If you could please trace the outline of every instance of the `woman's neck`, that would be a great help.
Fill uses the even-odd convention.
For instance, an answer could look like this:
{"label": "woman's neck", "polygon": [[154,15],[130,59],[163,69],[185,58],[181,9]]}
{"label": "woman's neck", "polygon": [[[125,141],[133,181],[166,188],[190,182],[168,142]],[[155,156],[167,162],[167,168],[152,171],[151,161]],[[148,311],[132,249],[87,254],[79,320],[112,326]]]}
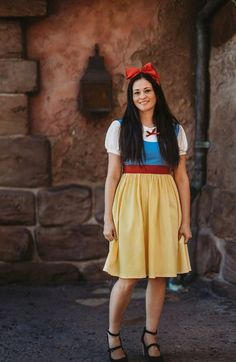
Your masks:
{"label": "woman's neck", "polygon": [[141,112],[140,113],[140,119],[142,124],[147,127],[152,127],[154,126],[153,121],[153,110],[149,110],[151,111]]}

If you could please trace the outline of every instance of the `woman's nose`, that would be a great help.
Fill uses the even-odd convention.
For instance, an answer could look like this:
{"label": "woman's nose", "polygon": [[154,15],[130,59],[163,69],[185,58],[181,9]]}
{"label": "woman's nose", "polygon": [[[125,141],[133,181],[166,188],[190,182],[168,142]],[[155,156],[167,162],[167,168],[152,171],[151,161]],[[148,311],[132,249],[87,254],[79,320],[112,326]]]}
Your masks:
{"label": "woman's nose", "polygon": [[140,98],[143,99],[147,96],[146,95],[145,92],[140,92]]}

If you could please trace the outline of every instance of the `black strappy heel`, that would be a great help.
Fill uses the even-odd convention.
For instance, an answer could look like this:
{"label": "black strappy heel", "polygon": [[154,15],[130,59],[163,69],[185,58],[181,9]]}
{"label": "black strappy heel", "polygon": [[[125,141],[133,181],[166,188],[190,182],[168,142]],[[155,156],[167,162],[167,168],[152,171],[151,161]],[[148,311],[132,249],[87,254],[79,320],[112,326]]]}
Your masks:
{"label": "black strappy heel", "polygon": [[156,332],[152,332],[145,329],[147,328],[144,328],[143,333],[141,339],[142,344],[143,348],[143,352],[144,356],[148,362],[149,361],[164,362],[164,360],[162,356],[150,356],[148,352],[149,348],[153,347],[151,346],[156,346],[159,350],[160,352],[160,345],[157,343],[151,343],[151,344],[147,346],[144,341],[144,337],[145,333],[152,334],[150,335],[155,335],[158,333]]}
{"label": "black strappy heel", "polygon": [[[128,362],[128,357],[126,353],[123,348],[121,340],[120,341],[120,345],[119,345],[115,347],[110,348],[109,345],[109,340],[108,335],[107,335],[108,349],[109,356],[110,362],[118,361],[119,362]],[[112,352],[119,349],[122,349],[125,355],[126,356],[119,359],[113,359],[111,356]],[[115,334],[110,332],[108,329],[106,333],[113,337],[120,337],[120,333]]]}

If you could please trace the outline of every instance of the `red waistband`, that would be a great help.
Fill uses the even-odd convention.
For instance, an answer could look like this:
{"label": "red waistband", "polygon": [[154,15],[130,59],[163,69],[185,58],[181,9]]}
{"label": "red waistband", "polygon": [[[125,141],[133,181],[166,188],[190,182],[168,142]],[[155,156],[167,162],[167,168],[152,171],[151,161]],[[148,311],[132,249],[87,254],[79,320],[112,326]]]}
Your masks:
{"label": "red waistband", "polygon": [[139,173],[164,174],[170,174],[170,169],[168,166],[160,165],[124,165],[123,170],[124,173]]}

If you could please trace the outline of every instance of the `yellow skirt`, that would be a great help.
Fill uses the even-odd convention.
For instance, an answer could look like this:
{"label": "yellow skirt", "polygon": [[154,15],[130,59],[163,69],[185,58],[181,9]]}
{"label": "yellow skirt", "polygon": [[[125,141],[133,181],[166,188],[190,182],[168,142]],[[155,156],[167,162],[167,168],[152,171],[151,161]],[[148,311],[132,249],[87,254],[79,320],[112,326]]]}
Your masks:
{"label": "yellow skirt", "polygon": [[173,177],[169,174],[136,174],[124,173],[121,178],[115,194],[112,211],[117,235],[117,240],[110,241],[109,248],[109,252],[103,270],[114,276],[125,278],[137,278],[174,277],[178,274],[189,272],[191,269],[187,244],[184,244],[184,238],[178,239],[178,231],[181,224],[182,215],[178,191]]}

